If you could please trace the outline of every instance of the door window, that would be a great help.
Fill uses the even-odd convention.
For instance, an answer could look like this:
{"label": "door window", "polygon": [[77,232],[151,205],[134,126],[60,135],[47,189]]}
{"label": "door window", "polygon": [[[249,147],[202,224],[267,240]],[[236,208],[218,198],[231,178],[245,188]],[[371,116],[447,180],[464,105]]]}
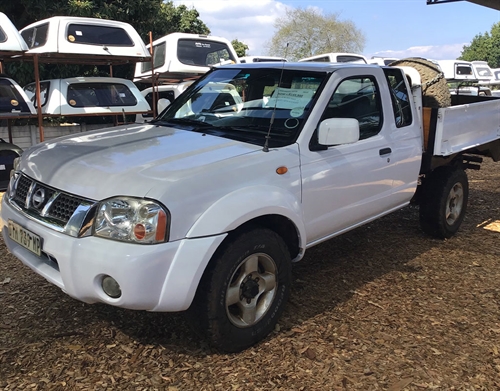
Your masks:
{"label": "door window", "polygon": [[369,76],[361,76],[347,79],[341,82],[334,92],[324,113],[323,112],[322,120],[330,118],[352,118],[358,120],[360,128],[360,139],[365,139],[374,136],[380,132],[382,125],[382,116],[379,91],[375,80]]}
{"label": "door window", "polygon": [[410,102],[411,97],[409,94],[404,80],[405,76],[401,70],[394,68],[384,68],[384,72],[386,76],[388,83],[391,95],[392,104],[396,126],[399,127],[404,127],[410,125],[412,122],[412,116]]}

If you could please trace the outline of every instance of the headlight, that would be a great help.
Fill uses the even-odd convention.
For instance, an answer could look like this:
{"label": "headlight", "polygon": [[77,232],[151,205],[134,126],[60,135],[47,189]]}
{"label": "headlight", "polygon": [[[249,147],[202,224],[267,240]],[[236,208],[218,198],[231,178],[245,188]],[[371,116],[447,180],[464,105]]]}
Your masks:
{"label": "headlight", "polygon": [[159,204],[150,200],[127,197],[118,197],[102,201],[99,205],[96,216],[94,226],[94,235],[97,236],[121,241],[145,244],[150,244],[163,242],[167,240],[168,232],[168,211]]}
{"label": "headlight", "polygon": [[14,157],[13,164],[13,171],[18,171],[19,165],[20,165],[20,161],[21,157],[19,156],[15,158]]}
{"label": "headlight", "polygon": [[14,175],[16,171],[17,172],[19,168],[20,162],[21,157],[19,156],[15,158],[14,157],[13,164],[13,168],[10,172],[10,177],[11,179]]}
{"label": "headlight", "polygon": [[6,196],[10,199],[14,198],[16,194],[16,183],[19,178],[20,174],[17,171],[11,170],[10,174],[10,178],[6,193]]}

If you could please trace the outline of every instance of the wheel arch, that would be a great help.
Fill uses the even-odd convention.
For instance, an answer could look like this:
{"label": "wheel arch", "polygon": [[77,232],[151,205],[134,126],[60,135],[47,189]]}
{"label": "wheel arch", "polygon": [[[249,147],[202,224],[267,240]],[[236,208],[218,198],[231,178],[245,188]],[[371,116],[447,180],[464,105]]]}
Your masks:
{"label": "wheel arch", "polygon": [[244,223],[234,230],[230,232],[223,242],[232,240],[233,237],[243,232],[251,230],[255,228],[268,228],[280,236],[287,246],[290,253],[290,257],[293,262],[301,259],[303,251],[300,242],[300,235],[294,223],[288,218],[282,215],[273,214],[256,217]]}
{"label": "wheel arch", "polygon": [[250,188],[240,189],[220,199],[204,212],[191,227],[187,235],[188,238],[202,237],[225,233],[230,233],[225,240],[229,240],[237,233],[255,226],[268,228],[280,235],[289,248],[291,259],[298,260],[302,258],[306,243],[305,227],[303,223],[300,200],[292,194],[280,188],[269,186],[259,186]]}

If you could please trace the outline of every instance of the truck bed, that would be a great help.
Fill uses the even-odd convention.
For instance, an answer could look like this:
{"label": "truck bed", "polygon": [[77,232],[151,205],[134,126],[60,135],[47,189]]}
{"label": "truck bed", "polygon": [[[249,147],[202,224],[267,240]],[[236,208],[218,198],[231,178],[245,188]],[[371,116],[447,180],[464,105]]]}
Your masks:
{"label": "truck bed", "polygon": [[[438,109],[433,155],[438,156],[450,156],[491,142],[500,138],[500,99],[496,98],[480,99],[483,97],[474,97],[454,96],[451,107],[443,108]],[[455,102],[463,102],[469,100],[472,102],[454,105]]]}
{"label": "truck bed", "polygon": [[500,154],[500,98],[494,97],[472,96],[459,96],[452,96],[452,106],[444,108],[424,108],[424,147],[425,151],[423,171],[433,168],[461,153],[478,153],[491,156],[497,161]]}

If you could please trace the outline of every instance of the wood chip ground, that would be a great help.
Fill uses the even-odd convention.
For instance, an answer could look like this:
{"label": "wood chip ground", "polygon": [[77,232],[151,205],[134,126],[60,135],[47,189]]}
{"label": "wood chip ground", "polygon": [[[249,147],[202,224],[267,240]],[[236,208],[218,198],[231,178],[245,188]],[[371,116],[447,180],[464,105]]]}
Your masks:
{"label": "wood chip ground", "polygon": [[221,354],[209,348],[190,331],[181,314],[165,314],[126,310],[98,304],[88,305],[76,301],[31,271],[7,252],[4,244],[0,241],[0,390],[135,390],[198,391],[207,390],[248,391],[261,390],[387,390],[391,391],[418,390],[500,390],[500,164],[487,159],[480,171],[468,171],[471,189],[467,216],[459,233],[453,238],[443,241],[430,238],[419,230],[417,207],[409,207],[308,250],[305,259],[294,266],[292,296],[285,313],[275,331],[263,342],[239,354]]}

